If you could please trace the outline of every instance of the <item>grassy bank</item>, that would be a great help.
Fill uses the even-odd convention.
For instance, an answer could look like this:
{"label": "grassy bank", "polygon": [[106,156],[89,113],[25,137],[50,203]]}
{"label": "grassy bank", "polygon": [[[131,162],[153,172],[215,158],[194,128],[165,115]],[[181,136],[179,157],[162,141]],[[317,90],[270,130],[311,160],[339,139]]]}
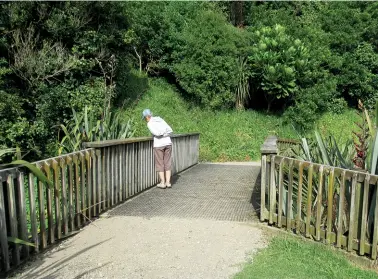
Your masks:
{"label": "grassy bank", "polygon": [[372,271],[359,268],[352,265],[341,252],[333,250],[330,247],[316,243],[312,243],[292,237],[274,237],[267,248],[261,251],[253,257],[253,262],[247,264],[240,273],[235,276],[235,279],[254,278],[258,279],[285,278],[297,279],[308,278],[327,278],[332,279],[351,278],[378,279],[378,274]]}
{"label": "grassy bank", "polygon": [[[133,117],[136,130],[136,136],[145,136],[149,135],[145,122],[141,121],[140,117],[141,113],[144,108],[149,108],[153,111],[155,115],[163,117],[172,127],[175,133],[200,132],[201,138],[200,161],[240,161],[259,160],[259,153],[260,147],[264,140],[269,135],[274,134],[284,138],[298,138],[296,131],[291,126],[282,124],[282,120],[279,116],[269,115],[265,113],[250,110],[238,112],[236,111],[208,111],[204,110],[185,102],[178,92],[173,87],[162,80],[156,79],[150,81],[150,88],[146,94],[142,97],[134,107],[128,109],[124,111],[125,118]],[[350,110],[341,115],[326,114],[318,121],[319,129],[323,132],[334,131],[338,138],[344,139],[351,135],[352,123],[357,118],[354,111]]]}

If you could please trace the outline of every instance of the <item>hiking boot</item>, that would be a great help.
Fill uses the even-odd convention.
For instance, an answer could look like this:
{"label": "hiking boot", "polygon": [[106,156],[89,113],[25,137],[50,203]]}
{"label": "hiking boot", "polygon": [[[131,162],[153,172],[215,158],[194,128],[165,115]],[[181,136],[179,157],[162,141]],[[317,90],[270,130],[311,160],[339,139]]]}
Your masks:
{"label": "hiking boot", "polygon": [[161,183],[157,184],[157,187],[160,188],[165,189],[166,187],[167,186],[163,183]]}

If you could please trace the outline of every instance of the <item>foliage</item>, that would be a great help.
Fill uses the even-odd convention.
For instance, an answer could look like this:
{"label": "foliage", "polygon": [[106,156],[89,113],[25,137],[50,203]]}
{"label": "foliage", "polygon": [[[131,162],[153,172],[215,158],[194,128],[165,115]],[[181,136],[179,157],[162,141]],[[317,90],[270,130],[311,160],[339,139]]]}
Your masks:
{"label": "foliage", "polygon": [[236,89],[235,99],[236,105],[236,109],[241,110],[239,109],[244,109],[244,105],[246,104],[250,97],[249,87],[250,89],[249,81],[250,73],[249,66],[247,62],[247,59],[240,57],[239,56],[237,67],[238,65],[237,75],[238,79]]}
{"label": "foliage", "polygon": [[[201,9],[196,6],[188,6],[187,14],[185,18],[176,16],[175,4],[167,15],[169,23],[172,20],[168,29],[169,40],[176,42],[171,47],[170,63],[168,66],[169,71],[174,75],[179,85],[200,104],[212,108],[230,108],[235,102],[235,91],[238,84],[238,75],[233,74],[238,72],[238,57],[242,54],[247,42],[246,33],[242,30],[234,27],[230,24],[228,24],[224,16],[216,11],[210,9],[204,4]],[[198,9],[196,13],[192,9]]]}
{"label": "foliage", "polygon": [[268,103],[268,112],[270,109],[271,105],[274,100],[287,98],[293,96],[298,90],[298,85],[297,80],[307,73],[307,66],[309,57],[309,53],[307,48],[300,39],[291,37],[282,25],[277,24],[273,28],[269,27],[263,27],[251,33],[253,44],[252,50],[249,59],[251,64],[252,82],[258,85],[259,89],[261,89]]}
{"label": "foliage", "polygon": [[106,109],[99,114],[98,111],[94,110],[85,106],[84,111],[78,114],[73,108],[73,119],[66,125],[61,124],[61,128],[64,133],[64,136],[60,144],[59,155],[63,152],[68,153],[83,149],[83,142],[89,142],[116,139],[123,139],[132,137],[134,132],[130,120],[126,122],[121,118],[119,113],[114,113]]}
{"label": "foliage", "polygon": [[374,107],[378,86],[378,53],[376,11],[377,4],[372,2],[259,2],[226,3],[202,2],[159,2],[153,3],[131,2],[4,2],[0,11],[0,122],[0,144],[10,148],[18,146],[29,151],[28,160],[57,154],[56,145],[60,141],[59,126],[72,118],[71,109],[81,111],[86,106],[98,111],[135,104],[148,89],[147,75],[164,77],[178,86],[184,98],[207,109],[265,109],[283,116],[285,123],[304,133],[311,131],[323,113],[332,112],[340,115],[348,106],[355,107],[360,98],[368,109]]}
{"label": "foliage", "polygon": [[[124,12],[124,3],[59,2],[55,3],[29,2],[11,2],[2,4],[2,11],[0,15],[2,38],[0,42],[0,91],[6,100],[0,104],[0,115],[3,109],[2,105],[11,111],[10,115],[1,119],[1,125],[6,128],[0,132],[0,144],[10,147],[18,146],[31,151],[27,158],[34,159],[43,156],[56,155],[55,145],[60,125],[71,118],[71,108],[81,111],[87,105],[98,111],[105,106],[109,107],[114,100],[116,91],[115,74],[119,57],[124,57],[127,52],[124,47],[123,35],[129,28]],[[129,73],[123,70],[117,74],[120,79]]]}

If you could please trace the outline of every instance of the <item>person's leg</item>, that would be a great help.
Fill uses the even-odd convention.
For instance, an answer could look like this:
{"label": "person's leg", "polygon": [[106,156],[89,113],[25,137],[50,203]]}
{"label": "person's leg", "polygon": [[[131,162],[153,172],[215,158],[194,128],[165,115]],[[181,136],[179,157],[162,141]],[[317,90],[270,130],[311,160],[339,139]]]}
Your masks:
{"label": "person's leg", "polygon": [[164,169],[164,150],[161,148],[154,148],[154,153],[156,169],[158,172],[160,180],[160,183],[156,186],[160,188],[165,188],[166,186],[165,187]]}
{"label": "person's leg", "polygon": [[171,164],[172,150],[172,146],[170,145],[165,148],[164,157],[164,168],[165,172],[166,184],[167,187],[171,187],[171,181],[170,183],[171,175]]}

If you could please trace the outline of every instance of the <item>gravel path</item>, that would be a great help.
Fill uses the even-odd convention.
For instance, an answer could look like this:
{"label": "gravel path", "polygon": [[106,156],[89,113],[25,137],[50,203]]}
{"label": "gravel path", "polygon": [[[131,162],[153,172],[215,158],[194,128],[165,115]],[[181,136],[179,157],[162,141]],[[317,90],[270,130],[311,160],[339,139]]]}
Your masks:
{"label": "gravel path", "polygon": [[[239,271],[241,267],[257,249],[265,246],[261,230],[255,227],[250,223],[244,223],[225,221],[167,218],[155,217],[151,219],[129,216],[131,217],[116,217],[102,218],[98,220],[71,239],[61,244],[60,247],[33,262],[23,273],[18,275],[17,278],[121,278],[229,278]],[[112,230],[107,229],[111,226]]]}

